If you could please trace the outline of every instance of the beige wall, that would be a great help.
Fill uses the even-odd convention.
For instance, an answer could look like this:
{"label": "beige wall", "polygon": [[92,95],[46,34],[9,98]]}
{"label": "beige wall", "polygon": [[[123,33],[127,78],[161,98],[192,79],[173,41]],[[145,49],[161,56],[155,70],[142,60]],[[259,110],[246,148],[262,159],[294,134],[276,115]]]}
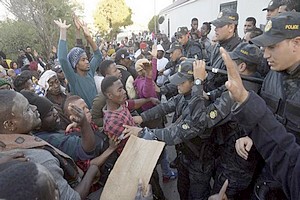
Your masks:
{"label": "beige wall", "polygon": [[[203,22],[208,21],[208,22],[214,20],[218,15],[220,7],[220,4],[230,2],[233,0],[192,0],[185,4],[172,10],[170,10],[164,13],[159,13],[165,17],[164,23],[160,25],[160,29],[162,32],[167,34],[168,28],[167,29],[168,18],[170,21],[170,35],[171,37],[179,26],[187,26],[190,30],[191,26],[191,20],[193,17],[197,17],[199,21],[199,28]],[[238,31],[241,38],[243,35],[243,27],[246,17],[252,16],[256,18],[257,22],[257,26],[259,27],[259,24],[265,24],[266,20],[265,21],[266,11],[262,11],[268,4],[270,0],[237,0],[237,11],[239,15],[239,22]],[[214,26],[212,26],[212,30],[210,36],[211,37],[214,33]]]}

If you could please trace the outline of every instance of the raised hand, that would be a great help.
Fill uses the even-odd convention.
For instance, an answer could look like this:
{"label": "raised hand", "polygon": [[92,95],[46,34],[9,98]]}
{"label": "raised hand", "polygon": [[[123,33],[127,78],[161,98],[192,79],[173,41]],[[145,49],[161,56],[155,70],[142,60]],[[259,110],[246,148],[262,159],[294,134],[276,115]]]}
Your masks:
{"label": "raised hand", "polygon": [[57,48],[54,46],[52,46],[52,51],[53,53],[57,53]]}
{"label": "raised hand", "polygon": [[151,63],[147,62],[144,62],[146,63],[142,63],[142,66],[145,71],[149,74],[149,72],[152,76],[152,63],[150,62]]}
{"label": "raised hand", "polygon": [[81,27],[83,31],[85,37],[90,37],[90,35],[91,37],[90,32],[88,28],[86,23],[84,22],[82,22]]}
{"label": "raised hand", "polygon": [[199,79],[203,81],[204,81],[207,75],[207,73],[205,69],[205,65],[206,65],[204,61],[202,60],[197,60],[193,62],[193,71],[194,79],[197,80],[195,79]]}
{"label": "raised hand", "polygon": [[152,51],[149,51],[149,52],[152,56],[153,58],[157,58],[157,45],[154,44],[152,47]]}
{"label": "raised hand", "polygon": [[221,46],[220,51],[221,54],[227,69],[228,75],[228,80],[225,84],[226,87],[229,91],[231,98],[239,104],[241,104],[248,98],[249,94],[249,93],[244,87],[241,78],[237,69],[236,64],[231,58],[226,50],[222,47]]}
{"label": "raised hand", "polygon": [[38,57],[38,53],[34,48],[33,53],[34,57]]}
{"label": "raised hand", "polygon": [[207,199],[209,200],[226,200],[228,199],[225,193],[228,186],[228,180],[226,180],[223,185],[222,188],[221,188],[219,193],[211,196]]}
{"label": "raised hand", "polygon": [[62,21],[61,19],[57,20],[54,20],[54,23],[61,29],[67,29],[72,25],[70,24],[67,25],[66,23],[66,20]]}
{"label": "raised hand", "polygon": [[75,128],[82,125],[85,122],[87,122],[86,116],[83,110],[77,106],[73,104],[70,103],[68,106],[68,110],[69,110],[71,114],[70,116],[70,120],[73,122],[67,126],[66,131],[67,132],[69,132],[71,128]]}
{"label": "raised hand", "polygon": [[75,25],[77,30],[80,30],[82,26],[82,24],[79,19],[74,13],[73,15],[72,18],[73,16],[73,21]]}

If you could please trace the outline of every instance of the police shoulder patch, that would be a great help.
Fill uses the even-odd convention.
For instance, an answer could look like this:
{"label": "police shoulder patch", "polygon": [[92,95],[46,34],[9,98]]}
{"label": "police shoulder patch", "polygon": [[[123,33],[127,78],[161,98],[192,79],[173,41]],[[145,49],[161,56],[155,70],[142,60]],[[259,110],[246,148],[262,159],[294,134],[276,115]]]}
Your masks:
{"label": "police shoulder patch", "polygon": [[264,31],[266,32],[270,31],[270,30],[272,27],[272,22],[273,21],[269,20],[266,25]]}
{"label": "police shoulder patch", "polygon": [[211,119],[215,119],[217,116],[217,110],[212,110],[211,112],[210,110],[209,116]]}

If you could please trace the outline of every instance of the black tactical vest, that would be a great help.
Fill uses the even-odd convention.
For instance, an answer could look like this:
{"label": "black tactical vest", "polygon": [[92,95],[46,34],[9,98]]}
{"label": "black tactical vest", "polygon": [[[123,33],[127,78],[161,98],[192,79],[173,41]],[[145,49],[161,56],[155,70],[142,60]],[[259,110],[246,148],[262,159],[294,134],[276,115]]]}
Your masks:
{"label": "black tactical vest", "polygon": [[288,74],[285,72],[280,72],[270,71],[267,75],[264,81],[261,91],[261,97],[265,100],[267,105],[274,114],[278,121],[283,124],[286,128],[288,132],[293,133],[296,137],[298,145],[300,143],[300,65],[293,74]]}

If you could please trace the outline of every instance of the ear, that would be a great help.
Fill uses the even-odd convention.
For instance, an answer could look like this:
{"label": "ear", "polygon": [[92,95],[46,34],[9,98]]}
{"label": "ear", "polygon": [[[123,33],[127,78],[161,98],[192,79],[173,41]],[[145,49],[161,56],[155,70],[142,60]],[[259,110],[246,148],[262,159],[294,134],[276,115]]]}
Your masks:
{"label": "ear", "polygon": [[113,96],[112,93],[108,92],[104,95],[108,98],[107,99],[111,100]]}
{"label": "ear", "polygon": [[298,37],[297,37],[292,40],[293,44],[293,46],[297,52],[298,51],[300,50],[300,36]]}
{"label": "ear", "polygon": [[16,131],[16,124],[11,120],[7,120],[3,122],[3,127],[6,131],[13,132],[15,129]]}
{"label": "ear", "polygon": [[245,71],[247,67],[245,63],[243,61],[238,67],[238,71],[240,72],[244,72]]}
{"label": "ear", "polygon": [[235,28],[235,25],[233,24],[229,24],[228,28],[229,26],[229,31],[230,33],[234,32]]}

